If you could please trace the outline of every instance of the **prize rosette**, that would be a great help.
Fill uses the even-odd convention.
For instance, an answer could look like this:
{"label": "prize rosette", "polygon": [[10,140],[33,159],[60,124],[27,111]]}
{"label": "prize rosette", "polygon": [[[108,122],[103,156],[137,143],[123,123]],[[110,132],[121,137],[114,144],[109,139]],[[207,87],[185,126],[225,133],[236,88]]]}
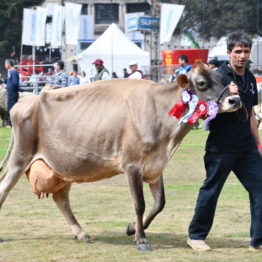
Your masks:
{"label": "prize rosette", "polygon": [[178,120],[181,117],[186,109],[187,105],[191,100],[192,99],[192,95],[190,91],[186,90],[184,90],[181,95],[181,99],[172,107],[168,113],[171,116],[175,116]]}
{"label": "prize rosette", "polygon": [[179,121],[179,123],[187,123],[188,121],[188,120],[194,112],[198,104],[199,99],[198,98],[197,96],[193,94],[191,99],[188,104],[188,108],[189,107],[188,111]]}
{"label": "prize rosette", "polygon": [[208,111],[208,107],[206,102],[202,100],[199,100],[196,108],[195,111],[188,120],[189,125],[190,124],[192,124],[196,123],[199,118],[206,115]]}
{"label": "prize rosette", "polygon": [[208,110],[207,112],[208,116],[205,121],[205,123],[206,123],[215,118],[219,111],[219,108],[216,102],[214,101],[208,101],[207,104]]}

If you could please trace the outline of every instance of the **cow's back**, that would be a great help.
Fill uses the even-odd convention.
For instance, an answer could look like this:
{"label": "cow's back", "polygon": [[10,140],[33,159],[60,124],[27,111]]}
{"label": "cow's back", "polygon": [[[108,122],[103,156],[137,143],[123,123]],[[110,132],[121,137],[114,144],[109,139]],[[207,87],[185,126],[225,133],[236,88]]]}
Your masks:
{"label": "cow's back", "polygon": [[[39,117],[38,121],[40,136],[38,151],[38,155],[44,156],[47,162],[57,173],[70,176],[85,176],[87,171],[90,177],[97,177],[110,176],[123,172],[121,164],[122,148],[125,137],[127,132],[133,132],[129,129],[135,128],[130,124],[130,109],[127,102],[130,96],[142,99],[147,96],[148,91],[154,83],[150,81],[138,80],[113,80],[109,81],[99,81],[85,86],[73,87],[55,91],[44,92],[40,96]],[[139,96],[135,95],[138,92]]]}

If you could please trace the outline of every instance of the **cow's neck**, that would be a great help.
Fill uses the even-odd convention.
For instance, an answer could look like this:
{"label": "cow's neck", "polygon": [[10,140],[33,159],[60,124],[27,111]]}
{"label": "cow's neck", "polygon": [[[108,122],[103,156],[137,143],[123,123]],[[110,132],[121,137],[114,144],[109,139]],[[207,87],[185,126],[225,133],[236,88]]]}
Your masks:
{"label": "cow's neck", "polygon": [[170,155],[173,153],[181,142],[185,135],[192,129],[192,125],[186,124],[179,124],[175,117],[172,117],[168,115],[169,110],[181,99],[181,94],[183,90],[183,89],[179,87],[176,83],[177,82],[172,82],[174,83],[159,86],[159,90],[157,92],[157,98],[156,102],[158,105],[159,111],[163,111],[161,112],[162,118],[162,124],[165,129],[165,130],[169,135],[171,139],[170,138],[170,143],[169,147]]}

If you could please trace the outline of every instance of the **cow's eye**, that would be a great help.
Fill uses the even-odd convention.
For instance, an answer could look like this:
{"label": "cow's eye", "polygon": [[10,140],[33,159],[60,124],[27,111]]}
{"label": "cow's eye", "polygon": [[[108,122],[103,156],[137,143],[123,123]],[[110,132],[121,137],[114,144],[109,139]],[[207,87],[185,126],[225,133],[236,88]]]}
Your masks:
{"label": "cow's eye", "polygon": [[206,83],[203,81],[199,81],[198,84],[199,87],[204,87]]}

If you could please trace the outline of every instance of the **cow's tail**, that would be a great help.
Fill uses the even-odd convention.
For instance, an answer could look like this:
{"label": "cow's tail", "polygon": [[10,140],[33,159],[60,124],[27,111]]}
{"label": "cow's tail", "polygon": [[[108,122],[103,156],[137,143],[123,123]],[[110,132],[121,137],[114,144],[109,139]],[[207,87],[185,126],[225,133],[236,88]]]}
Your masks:
{"label": "cow's tail", "polygon": [[14,143],[14,134],[12,130],[11,137],[7,151],[4,158],[0,164],[0,170],[1,172],[4,166],[8,160],[10,156]]}

